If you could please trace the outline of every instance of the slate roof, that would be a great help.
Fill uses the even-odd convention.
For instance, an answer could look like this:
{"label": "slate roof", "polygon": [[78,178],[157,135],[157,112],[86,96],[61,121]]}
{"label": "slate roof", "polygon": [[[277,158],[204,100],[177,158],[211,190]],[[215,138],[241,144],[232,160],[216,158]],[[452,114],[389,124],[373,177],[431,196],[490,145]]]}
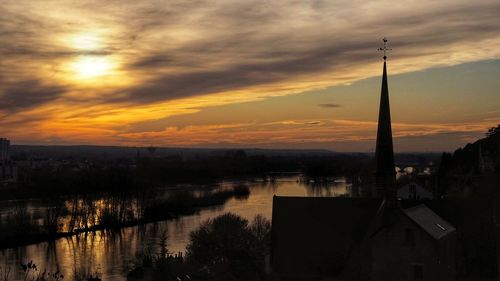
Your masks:
{"label": "slate roof", "polygon": [[[333,198],[293,197],[274,197],[273,202],[271,262],[273,271],[292,280],[298,279],[313,280],[315,276],[335,276],[345,269],[353,252],[370,233],[383,222],[384,216],[379,215],[380,212],[385,213],[381,200],[373,198]],[[494,218],[500,215],[492,215],[500,212],[500,203],[496,200],[481,200],[462,199],[458,200],[399,200],[401,215],[406,216],[420,226],[433,237],[444,237],[453,230],[460,233],[459,247],[466,250],[457,252],[457,262],[459,267],[467,267],[466,273],[472,276],[499,276],[498,269],[500,262],[497,263],[496,241],[500,241],[500,227],[496,233]],[[436,234],[436,227],[445,233]],[[443,231],[436,223],[448,230]],[[480,259],[482,263],[473,263]]]}
{"label": "slate roof", "polygon": [[275,197],[273,198],[272,237],[272,244],[271,262],[273,266],[273,270],[291,275],[300,274],[320,275],[337,273],[342,270],[352,251],[364,237],[382,202],[382,199],[362,198],[339,198],[303,197]]}
{"label": "slate roof", "polygon": [[446,221],[423,204],[422,204],[403,210],[403,212],[412,220],[430,235],[435,239],[438,240],[456,231],[455,227]]}

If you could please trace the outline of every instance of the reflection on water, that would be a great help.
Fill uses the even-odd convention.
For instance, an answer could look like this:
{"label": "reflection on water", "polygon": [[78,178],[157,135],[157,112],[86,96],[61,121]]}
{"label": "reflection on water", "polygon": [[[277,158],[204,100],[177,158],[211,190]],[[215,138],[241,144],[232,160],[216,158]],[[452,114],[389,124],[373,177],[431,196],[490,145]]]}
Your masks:
{"label": "reflection on water", "polygon": [[[0,268],[10,267],[12,280],[23,280],[24,276],[19,269],[19,264],[32,260],[40,268],[54,272],[60,270],[65,276],[65,280],[72,280],[75,273],[92,273],[99,272],[104,281],[118,281],[125,280],[126,272],[132,268],[139,257],[144,253],[158,253],[162,234],[168,233],[167,245],[170,252],[183,252],[189,240],[189,233],[194,230],[204,221],[226,212],[232,212],[250,220],[257,214],[261,214],[270,219],[272,210],[272,195],[293,196],[343,196],[350,193],[350,185],[341,180],[326,184],[305,183],[299,182],[297,178],[279,178],[271,182],[264,181],[240,182],[221,182],[221,188],[231,188],[235,185],[244,184],[250,188],[250,196],[238,196],[231,199],[221,206],[205,209],[194,215],[185,216],[175,220],[165,221],[133,227],[129,227],[114,231],[98,231],[91,233],[59,239],[55,241],[20,247],[13,249],[0,250]],[[37,206],[31,206],[33,210],[39,210]]]}

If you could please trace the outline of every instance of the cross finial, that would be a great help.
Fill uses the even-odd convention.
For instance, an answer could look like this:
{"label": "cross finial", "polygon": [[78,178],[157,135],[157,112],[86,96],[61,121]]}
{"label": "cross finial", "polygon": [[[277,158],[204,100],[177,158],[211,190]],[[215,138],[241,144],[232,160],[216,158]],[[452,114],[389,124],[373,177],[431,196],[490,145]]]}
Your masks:
{"label": "cross finial", "polygon": [[386,52],[389,51],[393,50],[389,48],[387,48],[387,42],[388,42],[387,38],[384,37],[382,40],[383,40],[383,47],[378,49],[379,51],[383,51],[384,54],[383,59],[386,60],[387,58]]}

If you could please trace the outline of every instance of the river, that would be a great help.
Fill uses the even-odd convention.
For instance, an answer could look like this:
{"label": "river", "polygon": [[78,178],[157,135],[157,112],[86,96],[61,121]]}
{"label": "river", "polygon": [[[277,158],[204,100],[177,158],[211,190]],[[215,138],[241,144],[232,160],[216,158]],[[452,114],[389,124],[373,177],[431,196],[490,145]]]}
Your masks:
{"label": "river", "polygon": [[289,196],[341,196],[350,194],[350,185],[341,179],[329,184],[318,185],[300,182],[297,177],[283,177],[271,182],[255,180],[247,181],[228,181],[219,183],[222,188],[243,184],[249,187],[250,193],[248,197],[242,198],[235,197],[230,199],[223,205],[204,209],[193,215],[183,216],[177,219],[124,228],[117,231],[99,231],[66,238],[61,238],[51,242],[46,242],[4,250],[0,250],[0,277],[6,270],[10,270],[9,280],[24,280],[24,274],[19,265],[32,260],[39,269],[54,272],[58,270],[65,276],[63,280],[75,280],[75,273],[85,274],[97,272],[103,281],[121,281],[126,280],[126,274],[138,262],[138,258],[145,253],[154,254],[159,252],[160,242],[166,234],[168,251],[175,253],[184,252],[189,240],[189,233],[197,228],[202,222],[227,212],[232,212],[251,221],[256,214],[261,214],[270,220],[272,212],[272,200],[274,195]]}

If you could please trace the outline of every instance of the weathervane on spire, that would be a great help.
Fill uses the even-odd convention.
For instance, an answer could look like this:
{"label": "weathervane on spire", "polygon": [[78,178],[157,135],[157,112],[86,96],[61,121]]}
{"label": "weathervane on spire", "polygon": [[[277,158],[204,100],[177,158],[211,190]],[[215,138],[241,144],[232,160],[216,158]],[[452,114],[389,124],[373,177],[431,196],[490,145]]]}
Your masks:
{"label": "weathervane on spire", "polygon": [[383,48],[380,48],[377,50],[385,52],[383,57],[384,61],[387,59],[386,53],[387,51],[391,51],[393,49],[387,48],[387,42],[388,42],[387,38],[383,37],[385,38],[382,39],[384,43]]}

